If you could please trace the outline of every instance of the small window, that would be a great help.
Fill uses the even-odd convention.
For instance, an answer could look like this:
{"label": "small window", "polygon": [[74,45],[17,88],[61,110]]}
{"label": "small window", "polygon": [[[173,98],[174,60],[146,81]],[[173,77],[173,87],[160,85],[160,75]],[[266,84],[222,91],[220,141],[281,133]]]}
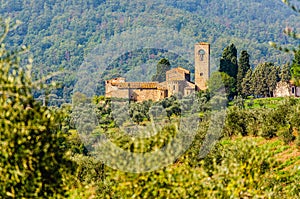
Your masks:
{"label": "small window", "polygon": [[292,87],[292,94],[295,94],[295,87]]}
{"label": "small window", "polygon": [[200,72],[200,76],[203,76],[205,74],[201,73]]}
{"label": "small window", "polygon": [[173,90],[177,89],[176,88],[175,84],[174,86],[173,84]]}
{"label": "small window", "polygon": [[200,61],[203,61],[204,59],[204,55],[200,54]]}
{"label": "small window", "polygon": [[205,52],[202,48],[200,51],[199,49],[198,55],[199,53],[200,61],[201,61],[205,60],[204,59]]}

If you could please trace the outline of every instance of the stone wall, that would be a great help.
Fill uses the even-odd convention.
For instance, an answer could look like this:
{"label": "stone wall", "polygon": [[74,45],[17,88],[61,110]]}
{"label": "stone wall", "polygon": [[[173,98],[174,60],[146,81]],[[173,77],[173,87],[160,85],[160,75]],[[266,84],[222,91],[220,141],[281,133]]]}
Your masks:
{"label": "stone wall", "polygon": [[134,101],[140,102],[148,100],[157,101],[158,101],[167,97],[167,90],[165,89],[158,89],[157,87],[157,83],[148,83],[134,82],[118,83],[114,82],[114,83],[110,82],[106,82],[106,91],[105,96],[111,98],[118,98],[129,99],[129,98]]}
{"label": "stone wall", "polygon": [[106,92],[105,96],[109,98],[121,98],[128,99],[129,97],[129,93],[128,89],[118,89],[116,86],[115,89],[111,89],[111,91],[110,92]]}
{"label": "stone wall", "polygon": [[195,53],[194,57],[195,59],[195,83],[197,87],[197,90],[206,90],[207,88],[207,84],[206,84],[209,79],[210,75],[210,44],[202,42],[195,44],[194,54]]}
{"label": "stone wall", "polygon": [[181,81],[169,81],[167,82],[168,96],[169,97],[175,94],[179,93],[183,95],[184,96],[186,96],[188,92],[190,95],[190,91],[187,90],[195,90],[195,85],[189,82],[184,80],[179,80]]}
{"label": "stone wall", "polygon": [[291,96],[290,89],[291,91],[290,86],[288,83],[284,82],[278,82],[276,88],[274,92],[274,97],[286,97]]}
{"label": "stone wall", "polygon": [[130,93],[131,99],[132,100],[139,102],[150,100],[154,101],[158,101],[165,98],[166,96],[166,91],[162,90],[154,89],[130,89]]}
{"label": "stone wall", "polygon": [[290,97],[288,96],[300,97],[300,87],[297,87],[292,84],[291,84],[284,82],[278,82],[276,86],[276,88],[274,92],[274,97]]}
{"label": "stone wall", "polygon": [[167,82],[171,81],[175,81],[184,80],[190,81],[190,72],[187,70],[183,68],[179,67],[178,68],[174,68],[166,72],[166,80]]}

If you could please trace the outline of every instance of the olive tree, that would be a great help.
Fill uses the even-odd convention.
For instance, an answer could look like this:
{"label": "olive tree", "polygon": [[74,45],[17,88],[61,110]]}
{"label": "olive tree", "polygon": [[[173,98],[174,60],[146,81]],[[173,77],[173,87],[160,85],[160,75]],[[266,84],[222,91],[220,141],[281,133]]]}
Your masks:
{"label": "olive tree", "polygon": [[0,127],[0,198],[61,198],[65,197],[67,189],[67,180],[68,174],[72,169],[72,162],[66,157],[66,149],[64,148],[65,138],[61,130],[63,117],[63,113],[61,111],[49,108],[34,100],[32,93],[34,88],[34,84],[31,79],[31,74],[30,70],[32,61],[28,59],[28,65],[22,67],[19,60],[22,53],[26,52],[26,46],[16,50],[8,50],[3,42],[13,24],[7,20],[5,21],[0,19]]}

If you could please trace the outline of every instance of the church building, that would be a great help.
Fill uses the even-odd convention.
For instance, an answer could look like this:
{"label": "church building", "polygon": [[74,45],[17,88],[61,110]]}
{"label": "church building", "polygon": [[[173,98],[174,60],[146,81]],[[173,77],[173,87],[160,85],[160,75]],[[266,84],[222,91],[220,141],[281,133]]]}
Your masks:
{"label": "church building", "polygon": [[112,79],[105,82],[106,89],[105,96],[109,98],[120,98],[129,99],[133,101],[140,102],[148,100],[157,101],[161,100],[165,98],[179,93],[184,96],[190,95],[192,93],[196,91],[203,90],[207,90],[207,82],[209,78],[210,74],[210,44],[202,42],[195,44],[194,50],[195,52],[194,59],[195,57],[195,83],[190,81],[190,71],[187,70],[181,67],[174,68],[166,72],[166,82],[126,82],[126,79],[121,77]]}

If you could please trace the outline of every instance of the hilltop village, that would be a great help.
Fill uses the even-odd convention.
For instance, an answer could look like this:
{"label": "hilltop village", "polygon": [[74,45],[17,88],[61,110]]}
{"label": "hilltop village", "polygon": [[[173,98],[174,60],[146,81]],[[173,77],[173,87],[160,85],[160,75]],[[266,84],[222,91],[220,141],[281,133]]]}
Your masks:
{"label": "hilltop village", "polygon": [[194,48],[195,68],[195,82],[191,82],[191,76],[189,71],[181,67],[174,68],[166,72],[166,81],[162,82],[126,82],[126,79],[122,77],[112,79],[105,82],[106,89],[105,94],[106,97],[112,97],[129,99],[133,101],[140,102],[148,100],[157,101],[173,95],[179,93],[185,96],[189,95],[196,91],[202,90],[206,90],[207,86],[207,82],[209,78],[210,74],[210,44],[208,43],[201,42],[196,44]]}

